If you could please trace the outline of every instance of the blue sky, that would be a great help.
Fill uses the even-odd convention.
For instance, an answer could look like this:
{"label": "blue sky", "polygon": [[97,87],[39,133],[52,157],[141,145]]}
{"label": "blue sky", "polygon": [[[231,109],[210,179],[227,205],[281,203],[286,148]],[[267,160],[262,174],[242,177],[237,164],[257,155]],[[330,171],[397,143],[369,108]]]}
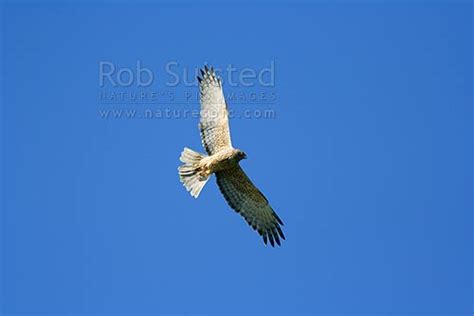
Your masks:
{"label": "blue sky", "polygon": [[[4,315],[211,315],[379,314],[472,315],[472,258],[472,4],[468,2],[436,2],[406,1],[385,3],[363,2],[222,5],[215,3],[140,3],[44,2],[2,3],[2,291],[1,308]],[[103,118],[101,109],[134,109],[140,113],[170,109],[198,109],[198,103],[179,99],[198,87],[166,87],[165,64],[176,60],[180,69],[193,69],[206,64],[261,70],[274,63],[274,86],[230,87],[224,83],[224,91],[244,94],[274,93],[275,99],[228,101],[235,111],[268,109],[277,115],[273,118],[237,117],[231,121],[233,143],[249,155],[242,165],[284,221],[287,239],[280,248],[265,247],[259,237],[226,204],[212,179],[196,201],[180,185],[177,174],[178,158],[184,145],[202,151],[195,117],[152,118]],[[102,91],[132,93],[142,87],[99,86],[99,62],[108,61],[120,68],[135,68],[138,59],[154,73],[155,82],[145,89],[176,96],[163,102],[106,104],[97,98]]]}

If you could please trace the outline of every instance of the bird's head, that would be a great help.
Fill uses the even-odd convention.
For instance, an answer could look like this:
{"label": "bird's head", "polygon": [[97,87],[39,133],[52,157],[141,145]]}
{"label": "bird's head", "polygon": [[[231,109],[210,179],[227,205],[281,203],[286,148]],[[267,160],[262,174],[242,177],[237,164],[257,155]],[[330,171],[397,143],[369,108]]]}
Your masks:
{"label": "bird's head", "polygon": [[246,153],[241,150],[237,149],[235,152],[235,158],[239,161],[243,159],[246,159],[247,157]]}

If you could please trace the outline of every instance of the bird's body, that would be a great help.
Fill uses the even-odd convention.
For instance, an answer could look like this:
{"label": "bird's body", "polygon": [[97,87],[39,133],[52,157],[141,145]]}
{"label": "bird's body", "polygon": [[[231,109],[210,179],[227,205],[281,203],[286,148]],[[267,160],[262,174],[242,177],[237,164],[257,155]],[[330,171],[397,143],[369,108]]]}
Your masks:
{"label": "bird's body", "polygon": [[202,78],[198,77],[200,83],[201,99],[201,116],[199,125],[203,145],[208,155],[202,154],[185,147],[179,159],[184,163],[178,168],[181,181],[193,197],[197,198],[211,175],[215,174],[219,188],[229,205],[244,217],[247,222],[262,236],[266,244],[268,239],[273,247],[275,242],[280,246],[280,237],[285,239],[280,226],[282,222],[273,210],[264,195],[256,188],[242,169],[238,163],[247,156],[242,150],[234,148],[231,143],[228,120],[227,107],[222,90],[222,82],[216,76],[213,69],[206,68],[201,70]]}
{"label": "bird's body", "polygon": [[241,159],[244,159],[244,156],[241,156],[242,151],[232,148],[227,148],[229,149],[224,149],[210,156],[205,157],[201,160],[200,164],[200,168],[202,168],[203,175],[210,174],[229,169],[236,167]]}

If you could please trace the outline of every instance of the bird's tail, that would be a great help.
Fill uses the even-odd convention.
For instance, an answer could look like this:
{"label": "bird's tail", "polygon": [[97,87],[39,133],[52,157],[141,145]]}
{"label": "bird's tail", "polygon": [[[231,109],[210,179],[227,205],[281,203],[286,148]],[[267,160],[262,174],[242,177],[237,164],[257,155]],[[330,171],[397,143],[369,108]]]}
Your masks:
{"label": "bird's tail", "polygon": [[180,180],[193,197],[197,198],[199,195],[202,189],[210,177],[208,176],[203,177],[199,172],[200,170],[199,162],[205,157],[204,155],[185,147],[182,153],[181,152],[180,161],[184,163],[178,168]]}

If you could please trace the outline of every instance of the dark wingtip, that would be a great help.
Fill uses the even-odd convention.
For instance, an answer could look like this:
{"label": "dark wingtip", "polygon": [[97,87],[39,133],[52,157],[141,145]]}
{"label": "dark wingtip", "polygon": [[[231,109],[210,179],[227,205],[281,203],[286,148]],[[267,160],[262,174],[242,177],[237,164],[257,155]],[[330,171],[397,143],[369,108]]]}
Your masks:
{"label": "dark wingtip", "polygon": [[201,79],[198,75],[197,78],[197,79],[200,84],[202,81],[202,77]]}
{"label": "dark wingtip", "polygon": [[275,245],[273,235],[270,233],[268,233],[268,235],[270,242],[271,246],[274,247]]}
{"label": "dark wingtip", "polygon": [[200,72],[203,77],[205,74],[204,70],[202,69],[200,69]]}
{"label": "dark wingtip", "polygon": [[274,229],[276,228],[273,228],[271,233],[272,233],[273,236],[276,242],[280,247],[281,245],[280,241],[277,231]]}
{"label": "dark wingtip", "polygon": [[284,223],[282,221],[274,211],[274,215],[276,219],[280,225],[284,226]]}
{"label": "dark wingtip", "polygon": [[283,240],[287,240],[286,239],[281,228],[278,226],[277,225],[277,229],[278,233]]}
{"label": "dark wingtip", "polygon": [[278,236],[279,235],[274,235],[275,240],[279,247],[280,246],[281,246],[280,240]]}
{"label": "dark wingtip", "polygon": [[209,69],[207,65],[204,66],[206,72],[208,72]]}

